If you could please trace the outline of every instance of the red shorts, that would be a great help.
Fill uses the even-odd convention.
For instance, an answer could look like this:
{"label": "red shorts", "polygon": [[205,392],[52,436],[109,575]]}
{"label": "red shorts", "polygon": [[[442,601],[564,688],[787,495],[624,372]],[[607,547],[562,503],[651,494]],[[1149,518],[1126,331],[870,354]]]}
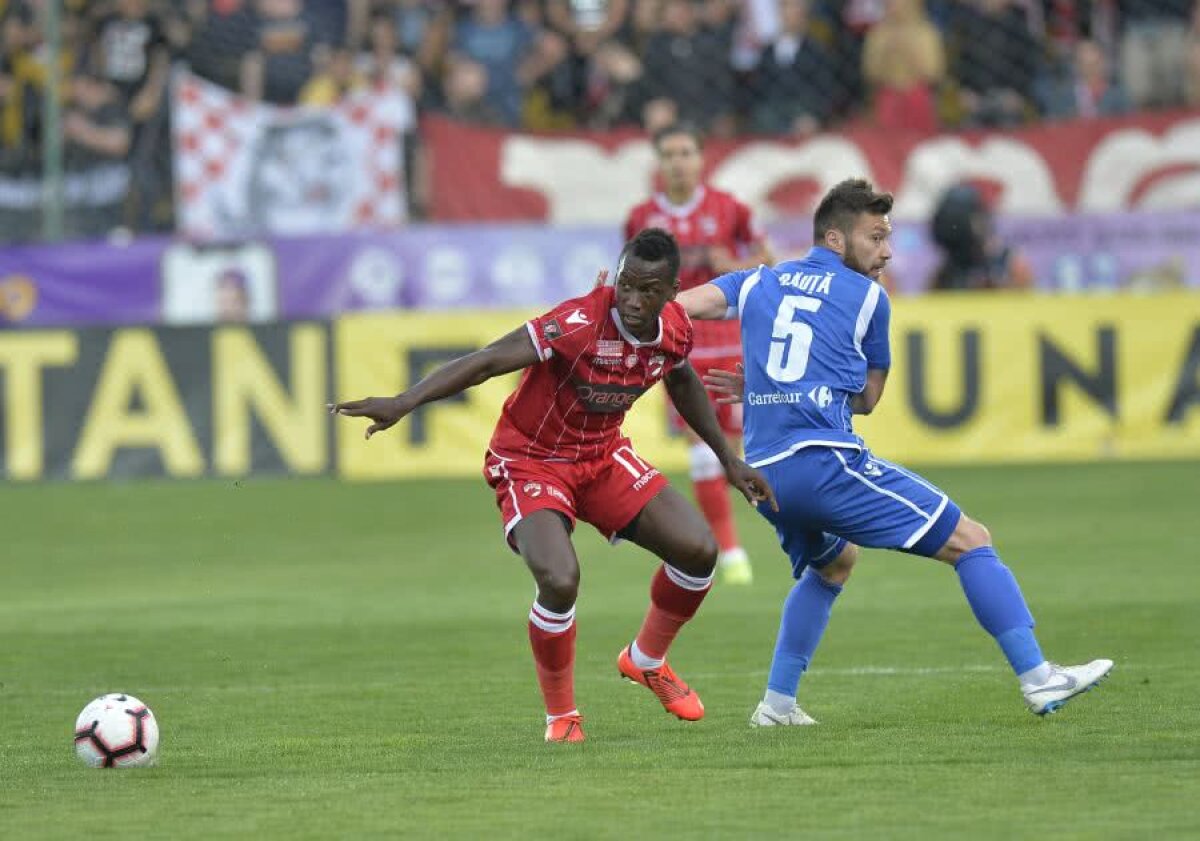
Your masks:
{"label": "red shorts", "polygon": [[[741,403],[731,404],[717,404],[714,396],[710,393],[710,398],[722,431],[729,437],[739,438],[743,435],[742,414],[742,407]],[[689,363],[701,378],[711,369],[717,369],[735,372],[737,364],[742,361],[740,356],[689,357]],[[675,430],[683,431],[688,428],[686,423],[668,399],[667,404],[670,423]]]}
{"label": "red shorts", "polygon": [[622,438],[601,458],[573,462],[502,458],[489,450],[485,460],[484,477],[495,492],[498,506],[502,514],[505,537],[516,551],[510,533],[520,520],[536,511],[546,509],[558,511],[568,518],[573,528],[577,518],[592,525],[608,539],[613,540],[669,482],[659,471],[636,454],[628,439]]}

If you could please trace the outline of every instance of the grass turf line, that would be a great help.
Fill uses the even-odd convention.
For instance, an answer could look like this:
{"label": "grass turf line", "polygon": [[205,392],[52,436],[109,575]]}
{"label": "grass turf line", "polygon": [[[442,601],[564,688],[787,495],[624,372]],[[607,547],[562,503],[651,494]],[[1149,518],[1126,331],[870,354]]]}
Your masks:
{"label": "grass turf line", "polygon": [[[614,659],[640,623],[654,564],[636,547],[608,548],[586,525],[578,531],[583,573],[579,611],[578,695],[589,741],[578,747],[542,745],[540,706],[525,638],[525,615],[532,589],[519,561],[503,548],[489,491],[473,481],[351,485],[319,480],[11,486],[0,489],[6,546],[0,616],[0,837],[342,837],[368,835],[528,837],[545,831],[572,837],[805,835],[811,837],[1012,837],[1053,831],[1056,838],[1199,834],[1195,802],[1200,774],[1200,679],[1195,670],[1200,574],[1186,529],[1200,485],[1196,464],[930,470],[967,510],[988,524],[1031,601],[1046,652],[1065,663],[1110,655],[1118,666],[1108,683],[1043,722],[1028,714],[994,644],[974,623],[952,573],[936,564],[889,553],[866,553],[839,604],[800,698],[820,727],[756,732],[745,724],[765,677],[789,570],[769,528],[749,510],[740,511],[743,534],[756,564],[757,584],[747,589],[718,587],[673,650],[672,662],[703,696],[709,715],[697,725],[676,722],[646,692],[617,679]],[[153,707],[163,732],[160,766],[148,772],[98,772],[82,767],[70,753],[73,718],[91,696],[117,690],[136,694]]]}

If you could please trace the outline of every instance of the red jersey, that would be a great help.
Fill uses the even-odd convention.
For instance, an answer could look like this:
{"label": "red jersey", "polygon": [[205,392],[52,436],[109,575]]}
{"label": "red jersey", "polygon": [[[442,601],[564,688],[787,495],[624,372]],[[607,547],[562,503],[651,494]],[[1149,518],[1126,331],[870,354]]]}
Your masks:
{"label": "red jersey", "polygon": [[620,437],[620,427],[627,411],[640,396],[673,369],[685,363],[693,343],[691,322],[681,306],[672,300],[660,314],[657,339],[641,343],[625,329],[616,310],[614,288],[603,285],[584,296],[564,302],[551,311],[526,323],[526,327],[542,361],[525,370],[516,390],[505,403],[490,445],[492,452],[505,458],[573,461],[603,457]]}
{"label": "red jersey", "polygon": [[[632,209],[625,226],[625,239],[629,240],[643,229],[654,227],[664,228],[674,235],[681,249],[680,288],[686,290],[710,281],[717,275],[710,262],[709,249],[714,246],[724,247],[734,256],[743,255],[749,246],[762,240],[763,234],[753,219],[750,209],[728,193],[701,185],[685,205],[673,205],[664,194],[658,194]],[[695,335],[697,349],[694,358],[741,356],[740,330],[736,321],[702,321],[696,324]]]}

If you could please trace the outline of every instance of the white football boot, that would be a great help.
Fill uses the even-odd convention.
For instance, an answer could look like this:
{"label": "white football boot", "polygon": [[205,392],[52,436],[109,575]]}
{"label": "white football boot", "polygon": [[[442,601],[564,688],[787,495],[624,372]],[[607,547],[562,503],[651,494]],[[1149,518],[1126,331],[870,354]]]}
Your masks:
{"label": "white football boot", "polygon": [[765,702],[760,701],[749,721],[751,727],[795,726],[814,725],[818,723],[797,705],[793,705],[792,709],[785,715],[781,715]]}
{"label": "white football boot", "polygon": [[720,570],[722,581],[727,584],[742,585],[750,585],[753,580],[753,570],[748,556],[744,549],[738,547],[718,553],[717,565]]}
{"label": "white football boot", "polygon": [[1114,665],[1112,660],[1098,659],[1082,665],[1072,666],[1051,665],[1052,670],[1049,678],[1045,683],[1037,685],[1023,685],[1022,690],[1025,701],[1031,712],[1040,716],[1054,713],[1064,706],[1068,700],[1095,687],[1110,673]]}

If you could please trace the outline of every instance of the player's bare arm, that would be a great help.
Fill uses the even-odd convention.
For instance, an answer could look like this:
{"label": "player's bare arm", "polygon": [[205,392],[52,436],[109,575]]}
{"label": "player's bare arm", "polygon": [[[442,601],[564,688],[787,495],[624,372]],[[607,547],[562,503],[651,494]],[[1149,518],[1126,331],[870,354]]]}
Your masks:
{"label": "player's bare arm", "polygon": [[758,470],[749,466],[734,453],[721,431],[719,423],[708,399],[703,383],[690,365],[681,365],[668,373],[663,380],[672,403],[691,428],[713,451],[721,462],[729,482],[740,491],[752,505],[760,501],[767,501],[774,510],[778,510],[773,492],[765,478]]}
{"label": "player's bare arm", "polygon": [[676,301],[683,306],[689,317],[695,320],[722,320],[726,318],[729,308],[724,293],[716,286],[710,283],[706,283],[699,286],[680,292],[676,297]]}
{"label": "player's bare arm", "polygon": [[882,397],[888,374],[888,369],[868,369],[866,377],[866,384],[863,391],[851,398],[849,405],[852,413],[860,415],[870,415]]}
{"label": "player's bare arm", "polygon": [[525,368],[538,362],[539,358],[526,327],[522,325],[478,351],[456,359],[436,369],[407,391],[393,397],[372,397],[329,405],[330,413],[352,417],[366,417],[373,421],[366,431],[366,438],[388,429],[423,404],[450,397],[493,378]]}

